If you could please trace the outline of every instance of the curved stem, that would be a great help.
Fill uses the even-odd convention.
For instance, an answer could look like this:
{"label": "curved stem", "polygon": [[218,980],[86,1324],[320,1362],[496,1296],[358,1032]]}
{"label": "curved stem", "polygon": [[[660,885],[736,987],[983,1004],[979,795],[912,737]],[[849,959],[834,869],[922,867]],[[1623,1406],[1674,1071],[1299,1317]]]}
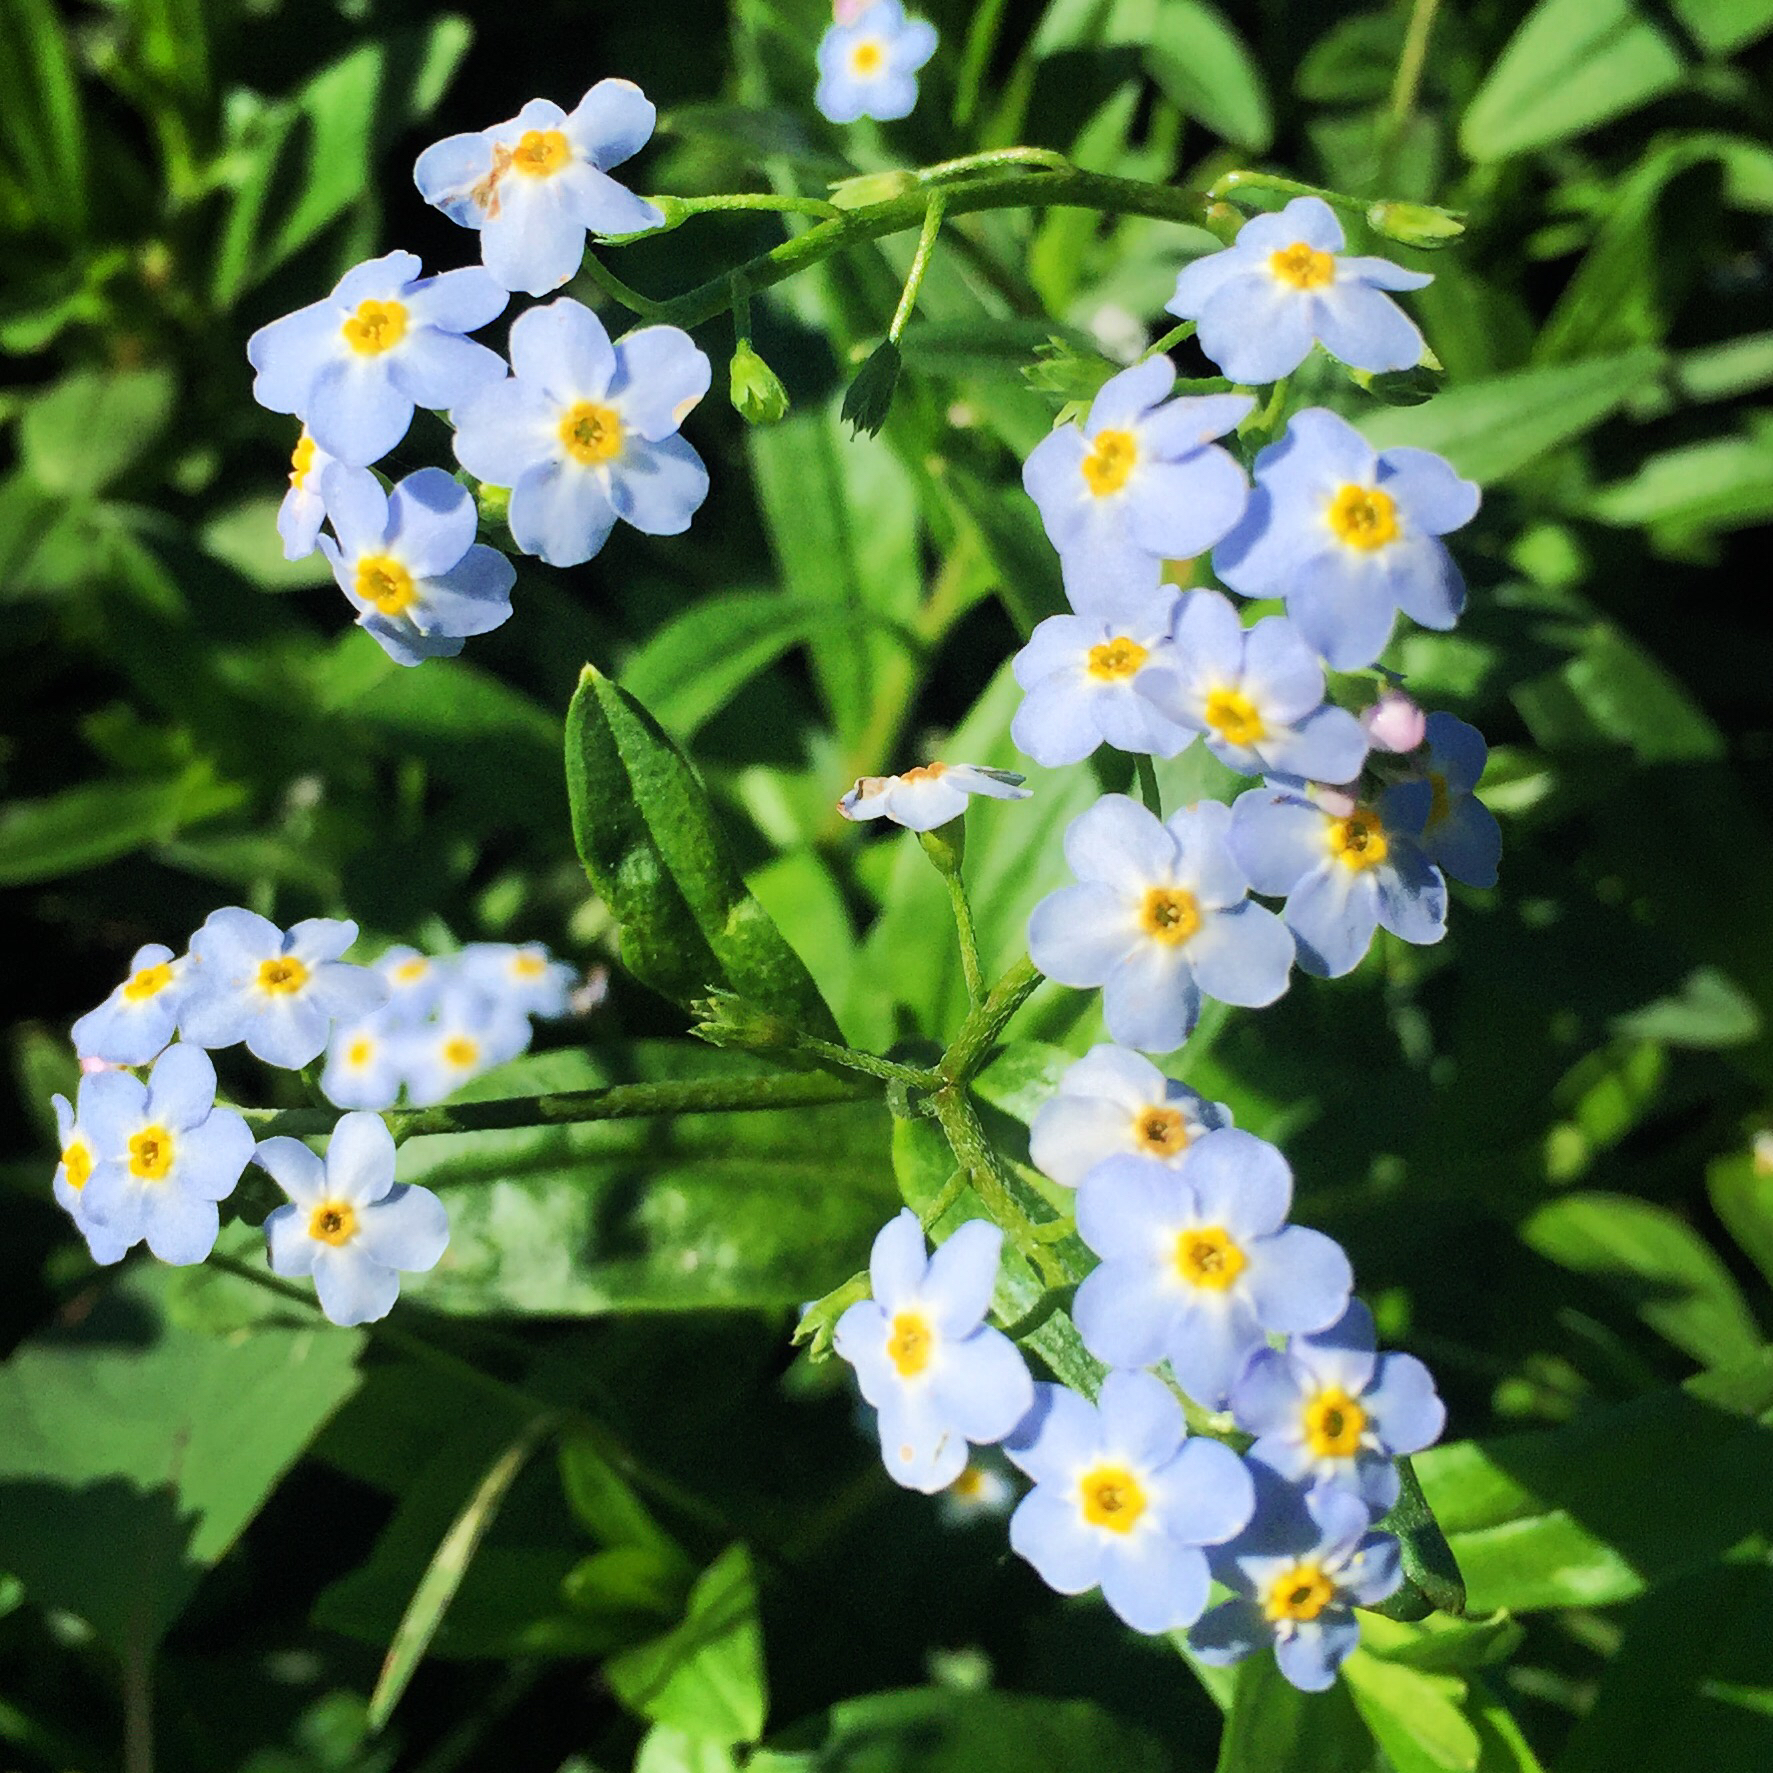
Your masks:
{"label": "curved stem", "polygon": [[981,1067],[1004,1027],[1043,978],[1026,956],[1012,965],[999,979],[981,1004],[968,1016],[938,1066],[941,1075],[952,1082],[963,1083],[971,1079]]}
{"label": "curved stem", "polygon": [[1415,106],[1434,22],[1439,9],[1440,0],[1414,0],[1392,90],[1390,104],[1390,129],[1394,135],[1404,126]]}
{"label": "curved stem", "polygon": [[[811,1071],[617,1085],[569,1092],[465,1102],[385,1112],[383,1117],[397,1138],[703,1112],[741,1112],[787,1107],[814,1107],[877,1097],[878,1087],[857,1077],[841,1077]],[[259,1139],[277,1134],[305,1137],[328,1135],[343,1111],[308,1109],[284,1110],[247,1108],[238,1110]]]}
{"label": "curved stem", "polygon": [[940,191],[930,197],[917,247],[887,336],[892,343],[897,344],[914,308],[920,288],[932,257],[946,206],[946,198]]}
{"label": "curved stem", "polygon": [[929,185],[942,185],[947,216],[1016,207],[1081,207],[1172,221],[1200,223],[1206,199],[1197,191],[1081,171],[1048,150],[1014,148],[977,155],[923,169],[907,190],[821,221],[795,237],[672,298],[660,301],[631,290],[588,253],[585,267],[607,292],[647,319],[691,328],[725,311],[731,304],[733,269],[740,271],[754,294],[845,249],[924,225],[929,209]]}

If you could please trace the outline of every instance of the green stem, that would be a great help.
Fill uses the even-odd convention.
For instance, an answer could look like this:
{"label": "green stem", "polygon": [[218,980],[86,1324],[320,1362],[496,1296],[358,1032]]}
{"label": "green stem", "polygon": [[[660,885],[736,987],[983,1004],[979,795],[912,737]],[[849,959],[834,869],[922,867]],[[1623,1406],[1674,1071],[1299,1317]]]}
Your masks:
{"label": "green stem", "polygon": [[1184,341],[1195,333],[1198,323],[1191,320],[1182,322],[1163,335],[1142,354],[1140,361],[1143,362],[1168,351],[1174,346]]}
{"label": "green stem", "polygon": [[1156,776],[1154,763],[1150,755],[1138,754],[1136,758],[1136,773],[1142,797],[1148,809],[1160,821],[1163,817],[1161,790]]}
{"label": "green stem", "polygon": [[901,297],[888,331],[888,341],[897,344],[914,308],[921,285],[930,263],[946,206],[946,197],[939,191],[930,196],[917,247],[902,290]]}
{"label": "green stem", "polygon": [[[606,1086],[601,1088],[386,1111],[383,1117],[397,1138],[705,1112],[741,1112],[786,1107],[814,1107],[872,1097],[877,1092],[855,1080],[811,1071]],[[245,1109],[238,1110],[259,1139],[279,1134],[306,1137],[329,1135],[341,1112],[332,1110]],[[914,1080],[924,1082],[928,1074],[918,1073]]]}
{"label": "green stem", "polygon": [[982,1004],[970,1013],[944,1055],[938,1069],[941,1076],[952,1083],[964,1084],[976,1075],[1005,1026],[1043,978],[1026,956],[1014,963],[993,986]]}
{"label": "green stem", "polygon": [[807,215],[827,219],[842,214],[840,207],[827,199],[772,193],[725,193],[694,197],[656,195],[648,199],[666,214],[665,229],[656,228],[635,234],[604,237],[606,243],[621,244],[654,237],[698,215],[754,211]]}
{"label": "green stem", "polygon": [[1208,197],[1214,199],[1229,199],[1244,190],[1256,190],[1291,196],[1313,196],[1350,213],[1364,215],[1368,206],[1366,202],[1327,188],[1275,175],[1237,168],[1223,175],[1209,188]]}
{"label": "green stem", "polygon": [[980,959],[975,925],[961,872],[957,869],[945,875],[945,881],[956,921],[958,940],[970,1007],[977,1010],[985,1002],[986,990]]}
{"label": "green stem", "polygon": [[956,1169],[918,1216],[926,1231],[934,1229],[967,1188],[969,1180],[965,1169]]}
{"label": "green stem", "polygon": [[963,1085],[952,1084],[937,1092],[933,1099],[938,1121],[960,1166],[988,1214],[1047,1288],[1063,1288],[1070,1280],[1059,1257],[1040,1240],[1036,1226],[990,1144]]}
{"label": "green stem", "polygon": [[982,0],[974,14],[965,45],[951,117],[957,128],[966,128],[975,113],[982,83],[999,35],[1007,0]]}
{"label": "green stem", "polygon": [[1390,107],[1390,128],[1394,137],[1408,120],[1417,100],[1431,34],[1441,0],[1414,0],[1391,94]]}
{"label": "green stem", "polygon": [[1244,438],[1256,432],[1265,436],[1271,433],[1281,417],[1288,391],[1290,378],[1283,377],[1273,385],[1268,399],[1264,405],[1245,419],[1238,429],[1238,435]]}
{"label": "green stem", "polygon": [[733,272],[731,279],[732,307],[736,347],[748,344],[751,338],[751,312],[749,288],[741,272]]}
{"label": "green stem", "polygon": [[[925,224],[929,212],[929,185],[944,184],[946,216],[1018,207],[1075,207],[1199,224],[1206,204],[1201,192],[1073,169],[1061,157],[1043,149],[1009,148],[924,168],[910,189],[826,219],[737,267],[755,294],[841,251]],[[631,290],[588,253],[586,271],[610,294],[645,318],[691,328],[727,310],[731,304],[731,269],[663,302]]]}
{"label": "green stem", "polygon": [[864,1051],[802,1034],[796,1038],[793,1049],[819,1058],[830,1064],[885,1081],[902,1083],[912,1087],[932,1089],[940,1085],[941,1079],[930,1069],[910,1066]]}

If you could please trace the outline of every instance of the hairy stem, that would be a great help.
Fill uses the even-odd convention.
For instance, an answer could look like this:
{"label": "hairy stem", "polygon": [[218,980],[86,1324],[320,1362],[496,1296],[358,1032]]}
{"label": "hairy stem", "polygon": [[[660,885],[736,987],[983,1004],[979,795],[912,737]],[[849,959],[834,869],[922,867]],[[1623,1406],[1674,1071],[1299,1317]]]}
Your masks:
{"label": "hairy stem", "polygon": [[914,309],[921,285],[931,260],[946,206],[946,199],[942,192],[938,191],[930,196],[917,247],[903,287],[900,299],[888,331],[888,339],[896,345]]}
{"label": "hairy stem", "polygon": [[984,1000],[965,1020],[939,1065],[940,1076],[954,1083],[964,1084],[978,1072],[1008,1022],[1043,978],[1026,956],[1015,963],[999,978]]}

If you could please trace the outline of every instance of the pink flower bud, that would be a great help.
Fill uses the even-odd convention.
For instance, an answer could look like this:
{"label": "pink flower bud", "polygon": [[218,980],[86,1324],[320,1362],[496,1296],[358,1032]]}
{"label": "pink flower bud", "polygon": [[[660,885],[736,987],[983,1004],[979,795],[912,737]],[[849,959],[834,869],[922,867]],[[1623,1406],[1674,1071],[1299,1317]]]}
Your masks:
{"label": "pink flower bud", "polygon": [[834,22],[841,26],[852,24],[868,9],[874,0],[834,0],[833,9]]}
{"label": "pink flower bud", "polygon": [[1374,748],[1396,754],[1412,752],[1424,742],[1426,731],[1426,715],[1420,706],[1400,690],[1389,686],[1381,692],[1378,701],[1360,713],[1358,717]]}
{"label": "pink flower bud", "polygon": [[1356,786],[1346,786],[1314,784],[1311,796],[1325,813],[1333,818],[1346,819],[1354,813],[1359,803],[1359,797]]}

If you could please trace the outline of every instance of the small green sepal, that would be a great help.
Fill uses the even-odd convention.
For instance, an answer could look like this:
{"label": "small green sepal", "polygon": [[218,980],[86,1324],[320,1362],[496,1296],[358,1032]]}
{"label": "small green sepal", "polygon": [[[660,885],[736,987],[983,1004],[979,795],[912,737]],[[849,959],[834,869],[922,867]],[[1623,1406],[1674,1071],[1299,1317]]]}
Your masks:
{"label": "small green sepal", "polygon": [[689,1005],[695,1019],[690,1033],[714,1046],[756,1051],[792,1049],[801,1035],[792,1023],[763,1009],[732,992],[717,990]]}
{"label": "small green sepal", "polygon": [[1466,232],[1466,224],[1459,213],[1435,206],[1402,201],[1381,201],[1370,205],[1365,218],[1374,231],[1389,240],[1421,250],[1439,250],[1451,245]]}
{"label": "small green sepal", "polygon": [[840,415],[856,433],[878,434],[889,413],[901,368],[901,354],[897,345],[889,340],[879,345],[864,363],[846,392]]}

